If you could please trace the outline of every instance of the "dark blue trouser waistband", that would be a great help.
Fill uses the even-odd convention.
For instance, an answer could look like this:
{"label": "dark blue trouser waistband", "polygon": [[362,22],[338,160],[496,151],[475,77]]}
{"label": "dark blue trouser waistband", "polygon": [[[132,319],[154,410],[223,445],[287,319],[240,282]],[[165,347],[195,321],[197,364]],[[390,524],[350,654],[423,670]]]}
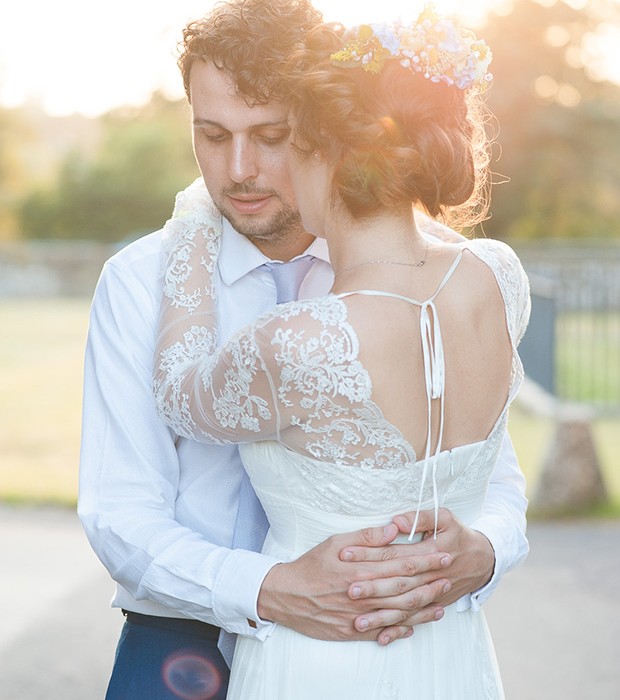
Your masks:
{"label": "dark blue trouser waistband", "polygon": [[213,625],[196,620],[164,617],[147,615],[125,610],[121,610],[129,623],[190,634],[213,641],[218,640],[221,629]]}

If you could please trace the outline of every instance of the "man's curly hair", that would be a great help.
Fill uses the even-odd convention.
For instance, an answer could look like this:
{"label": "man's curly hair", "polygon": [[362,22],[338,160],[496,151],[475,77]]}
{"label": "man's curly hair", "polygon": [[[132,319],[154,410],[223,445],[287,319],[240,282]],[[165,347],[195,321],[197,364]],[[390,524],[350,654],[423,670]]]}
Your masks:
{"label": "man's curly hair", "polygon": [[202,19],[192,22],[184,29],[178,62],[180,68],[187,97],[191,101],[189,86],[191,66],[195,60],[212,61],[219,69],[227,71],[233,79],[238,92],[250,104],[264,104],[270,101],[284,99],[286,95],[285,87],[278,75],[278,68],[291,52],[302,45],[307,32],[321,22],[323,16],[306,0],[230,0],[216,5],[211,13]]}

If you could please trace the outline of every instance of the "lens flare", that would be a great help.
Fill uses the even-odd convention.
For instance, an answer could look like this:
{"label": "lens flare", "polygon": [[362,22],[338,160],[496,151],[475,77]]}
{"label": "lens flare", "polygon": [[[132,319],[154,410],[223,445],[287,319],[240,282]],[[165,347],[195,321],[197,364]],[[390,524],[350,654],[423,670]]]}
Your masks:
{"label": "lens flare", "polygon": [[209,700],[215,697],[221,687],[222,681],[220,672],[217,668],[209,659],[194,652],[177,652],[167,658],[163,665],[162,672],[164,683],[172,693],[183,700]]}

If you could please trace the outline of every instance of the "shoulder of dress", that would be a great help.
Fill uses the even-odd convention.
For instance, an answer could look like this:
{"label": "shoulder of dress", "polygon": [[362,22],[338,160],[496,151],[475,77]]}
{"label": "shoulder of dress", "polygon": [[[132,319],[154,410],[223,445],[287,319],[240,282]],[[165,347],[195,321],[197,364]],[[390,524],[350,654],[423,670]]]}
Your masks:
{"label": "shoulder of dress", "polygon": [[464,247],[468,249],[481,260],[490,267],[496,279],[504,300],[509,325],[513,338],[518,341],[522,336],[529,319],[530,307],[530,291],[528,277],[515,251],[507,244],[499,240],[484,238],[480,238],[468,242]]}
{"label": "shoulder of dress", "polygon": [[518,258],[513,248],[503,241],[496,239],[484,237],[469,239],[462,244],[463,248],[470,249],[474,252],[479,250],[493,252],[506,258]]}
{"label": "shoulder of dress", "polygon": [[271,319],[281,319],[292,322],[298,317],[302,323],[313,320],[318,322],[323,326],[333,326],[347,321],[347,307],[339,297],[333,294],[290,302],[278,306],[267,316]]}
{"label": "shoulder of dress", "polygon": [[469,250],[477,257],[487,264],[494,272],[497,276],[500,272],[504,276],[507,274],[522,282],[527,280],[524,270],[519,258],[514,250],[506,243],[497,239],[485,238],[473,239],[464,244],[463,248]]}
{"label": "shoulder of dress", "polygon": [[254,327],[259,344],[266,343],[278,344],[294,342],[295,347],[309,349],[331,346],[335,343],[342,342],[348,348],[347,357],[356,356],[359,345],[357,336],[347,317],[347,308],[343,301],[333,294],[324,296],[281,304],[272,311],[262,316],[255,322]]}

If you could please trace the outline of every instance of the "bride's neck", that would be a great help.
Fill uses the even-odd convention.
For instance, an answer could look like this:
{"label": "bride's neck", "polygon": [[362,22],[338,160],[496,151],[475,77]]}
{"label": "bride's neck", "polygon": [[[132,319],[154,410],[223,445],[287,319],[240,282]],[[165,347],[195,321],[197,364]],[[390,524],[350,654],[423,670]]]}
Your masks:
{"label": "bride's neck", "polygon": [[[345,215],[335,216],[329,227],[329,231],[326,235],[332,267],[336,273],[348,268],[378,259],[413,263],[419,260],[424,251],[425,242],[416,226],[411,206],[389,212],[385,211],[371,218],[357,220]],[[360,267],[360,274],[366,272]],[[351,274],[355,275],[355,270],[351,270]]]}

